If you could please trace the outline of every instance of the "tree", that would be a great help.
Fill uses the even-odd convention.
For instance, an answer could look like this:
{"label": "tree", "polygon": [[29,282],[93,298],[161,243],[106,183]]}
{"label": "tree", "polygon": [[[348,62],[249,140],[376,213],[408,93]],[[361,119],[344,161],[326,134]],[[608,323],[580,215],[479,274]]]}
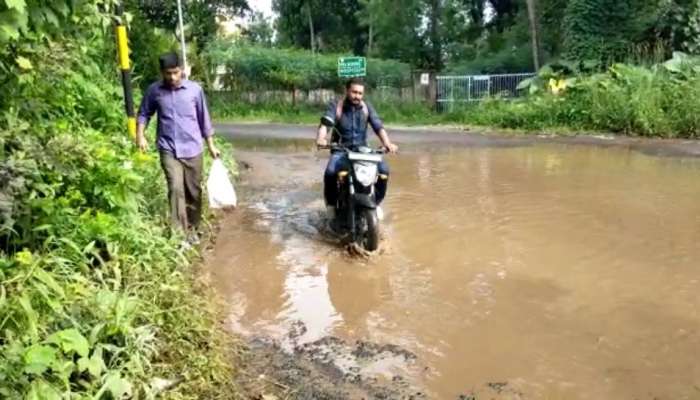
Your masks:
{"label": "tree", "polygon": [[[189,39],[197,44],[197,48],[201,49],[216,36],[218,25],[217,16],[229,17],[237,16],[250,9],[247,0],[213,0],[211,1],[183,1],[183,7],[184,21]],[[157,27],[173,32],[178,29],[177,0],[127,0],[126,10],[137,10],[149,21]]]}
{"label": "tree", "polygon": [[[49,2],[38,0],[0,1],[0,84],[6,92],[14,94],[0,97],[0,109],[6,109],[6,105],[23,97],[12,86],[21,82],[24,73],[34,70],[30,57],[37,54],[39,49],[46,50],[48,44],[65,37],[83,40],[89,40],[91,36],[86,34],[86,27],[91,27],[95,34],[111,26],[112,22],[107,12],[100,12],[93,1],[75,2],[68,0],[57,0]],[[109,11],[111,4],[102,5]]]}
{"label": "tree", "polygon": [[426,59],[424,64],[434,70],[440,70],[444,67],[443,58],[443,46],[446,39],[442,28],[444,4],[444,0],[426,0],[425,4],[427,13],[427,19],[429,23],[426,35],[426,41],[429,45]]}
{"label": "tree", "polygon": [[310,48],[313,54],[316,50],[316,44],[315,31],[313,21],[312,11],[313,4],[312,0],[306,0],[304,7],[306,14],[307,19],[310,38]]}
{"label": "tree", "polygon": [[262,12],[256,11],[251,14],[248,24],[243,29],[242,34],[246,39],[246,40],[252,44],[267,47],[272,47],[274,34],[274,29],[270,18],[266,17]]}
{"label": "tree", "polygon": [[278,14],[276,26],[280,45],[297,47],[321,51],[351,51],[357,54],[364,54],[367,37],[363,28],[358,22],[357,13],[360,9],[360,0],[273,0],[273,8]]}
{"label": "tree", "polygon": [[635,46],[643,42],[658,20],[659,8],[659,1],[639,0],[570,0],[566,10],[564,21],[565,31],[565,52],[568,59],[580,61],[589,60],[603,64],[624,59],[628,56]]}
{"label": "tree", "polygon": [[372,33],[373,37],[372,54],[378,57],[394,59],[413,64],[419,64],[425,47],[420,30],[422,19],[422,0],[375,0],[371,2],[372,8],[364,12],[367,14],[371,12]]}
{"label": "tree", "polygon": [[673,50],[680,50],[696,54],[700,53],[700,3],[696,0],[662,0],[659,5],[660,15],[659,22],[655,26],[654,37],[669,45]]}
{"label": "tree", "polygon": [[361,7],[357,14],[357,19],[360,26],[367,29],[367,45],[366,54],[370,56],[374,55],[376,32],[376,19],[381,13],[382,0],[360,0]]}
{"label": "tree", "polygon": [[538,22],[539,34],[538,36],[540,48],[540,56],[542,61],[546,61],[547,57],[555,58],[559,56],[563,50],[564,32],[564,27],[563,22],[567,5],[570,0],[537,0]]}
{"label": "tree", "polygon": [[530,24],[531,40],[533,59],[533,65],[535,70],[539,70],[540,66],[540,55],[538,33],[538,20],[537,15],[536,0],[526,0],[527,3],[529,26]]}
{"label": "tree", "polygon": [[487,0],[490,4],[494,12],[493,20],[490,25],[495,28],[497,32],[502,32],[509,27],[513,25],[520,9],[520,1],[516,0]]}

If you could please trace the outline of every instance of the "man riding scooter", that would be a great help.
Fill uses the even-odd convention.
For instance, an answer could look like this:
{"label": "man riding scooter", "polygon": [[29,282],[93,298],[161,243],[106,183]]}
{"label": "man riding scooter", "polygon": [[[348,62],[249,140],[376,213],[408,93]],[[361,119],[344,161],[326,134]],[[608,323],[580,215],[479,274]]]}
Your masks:
{"label": "man riding scooter", "polygon": [[[365,86],[362,80],[354,78],[347,82],[345,97],[337,102],[331,102],[321,119],[316,141],[319,148],[327,148],[329,144],[327,138],[329,127],[334,127],[338,134],[337,141],[340,146],[351,149],[355,149],[367,146],[367,128],[370,124],[388,153],[394,153],[398,152],[398,146],[392,143],[375,109],[368,103],[363,100]],[[338,196],[338,186],[336,180],[339,172],[348,170],[348,157],[346,152],[339,151],[332,152],[324,174],[324,193],[329,219],[334,221]],[[386,195],[389,173],[388,164],[382,160],[378,166],[379,177],[375,185],[376,190],[375,199],[377,206],[377,216],[380,221],[383,217],[383,212],[379,206]]]}

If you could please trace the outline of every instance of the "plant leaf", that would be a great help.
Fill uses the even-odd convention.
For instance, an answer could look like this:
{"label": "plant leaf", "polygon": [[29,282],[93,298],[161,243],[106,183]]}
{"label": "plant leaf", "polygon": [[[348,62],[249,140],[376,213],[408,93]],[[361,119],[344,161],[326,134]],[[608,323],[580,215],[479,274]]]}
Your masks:
{"label": "plant leaf", "polygon": [[74,351],[82,357],[87,357],[89,350],[89,344],[86,338],[76,329],[69,329],[57,332],[50,336],[46,341],[59,345],[64,352],[67,353]]}
{"label": "plant leaf", "polygon": [[24,355],[24,360],[25,364],[24,371],[29,374],[39,375],[45,372],[56,360],[56,351],[53,347],[42,345],[34,345],[27,349]]}
{"label": "plant leaf", "polygon": [[132,387],[129,381],[122,378],[118,373],[114,373],[109,375],[100,391],[102,393],[106,392],[106,391],[110,392],[115,399],[122,399],[120,398],[131,396],[132,391]]}
{"label": "plant leaf", "polygon": [[64,293],[62,288],[54,279],[49,273],[42,269],[38,269],[34,272],[33,276],[37,279],[43,283],[53,291],[59,297],[64,297]]}
{"label": "plant leaf", "polygon": [[25,317],[27,322],[27,329],[32,338],[37,339],[38,337],[38,317],[36,312],[33,308],[30,300],[26,295],[26,293],[22,293],[18,300],[20,306],[24,312]]}
{"label": "plant leaf", "polygon": [[61,400],[60,394],[54,387],[43,381],[33,381],[29,392],[26,397],[27,400]]}
{"label": "plant leaf", "polygon": [[102,349],[98,347],[90,358],[84,357],[80,358],[78,362],[78,370],[82,372],[86,370],[94,377],[99,377],[104,369],[106,368],[104,361],[102,357]]}
{"label": "plant leaf", "polygon": [[20,56],[16,57],[16,61],[20,68],[24,70],[29,70],[34,69],[30,60],[24,57]]}
{"label": "plant leaf", "polygon": [[535,78],[528,78],[523,80],[517,85],[516,90],[523,90],[529,87],[534,84],[535,80]]}
{"label": "plant leaf", "polygon": [[10,9],[15,9],[20,12],[22,13],[25,11],[26,5],[25,0],[5,0],[5,2],[6,6]]}

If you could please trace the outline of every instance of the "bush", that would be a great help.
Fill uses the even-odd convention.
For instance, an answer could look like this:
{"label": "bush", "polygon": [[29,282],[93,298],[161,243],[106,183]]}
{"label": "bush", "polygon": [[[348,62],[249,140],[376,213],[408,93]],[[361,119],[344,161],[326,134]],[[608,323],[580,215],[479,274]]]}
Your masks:
{"label": "bush", "polygon": [[163,180],[156,156],[135,153],[126,135],[117,74],[94,62],[110,50],[111,39],[98,33],[89,41],[54,42],[49,46],[35,45],[23,68],[14,67],[3,79],[7,93],[0,110],[0,335],[0,398],[12,399],[152,398],[158,391],[153,379],[158,377],[182,383],[168,393],[168,398],[220,398],[232,396],[227,345],[212,304],[198,289],[190,269],[197,253],[180,249],[180,238],[169,233],[163,214],[165,198]]}
{"label": "bush", "polygon": [[[264,88],[280,88],[290,90],[294,88],[303,90],[318,89],[322,88],[336,90],[343,87],[345,80],[337,77],[337,59],[342,55],[332,54],[313,54],[309,51],[290,49],[275,49],[232,43],[221,39],[210,44],[204,53],[207,63],[212,68],[225,65],[226,73],[224,88],[230,90],[246,90]],[[373,87],[382,82],[390,81],[397,86],[408,86],[412,83],[409,65],[395,61],[375,59],[368,59],[366,82]]]}
{"label": "bush", "polygon": [[[498,100],[491,100],[472,108],[462,111],[460,119],[474,124],[526,129],[540,129],[565,127],[577,130],[592,130],[644,136],[696,138],[700,129],[698,114],[700,106],[700,61],[677,53],[675,60],[651,68],[618,64],[614,65],[605,73],[579,77],[570,81],[571,85],[560,95],[541,90],[528,97],[510,102]],[[542,85],[548,85],[547,80],[540,80]]]}
{"label": "bush", "polygon": [[[289,123],[299,123],[314,124],[319,122],[321,114],[325,111],[325,104],[315,104],[299,103],[295,105],[285,102],[266,102],[255,104],[239,101],[236,95],[225,92],[217,92],[209,95],[209,102],[213,117],[220,121],[230,120]],[[370,102],[377,111],[384,122],[392,124],[402,124],[419,125],[435,123],[443,120],[444,116],[433,112],[430,106],[425,103],[397,102],[389,101],[373,101],[369,98]]]}

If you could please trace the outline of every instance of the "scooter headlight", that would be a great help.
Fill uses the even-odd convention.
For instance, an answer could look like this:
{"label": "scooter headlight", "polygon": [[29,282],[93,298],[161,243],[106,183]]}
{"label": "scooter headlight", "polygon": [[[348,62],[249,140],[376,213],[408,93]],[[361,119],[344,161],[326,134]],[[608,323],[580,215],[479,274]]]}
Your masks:
{"label": "scooter headlight", "polygon": [[354,170],[356,179],[364,186],[369,186],[375,183],[377,179],[377,164],[373,163],[365,162],[356,162],[354,165]]}

